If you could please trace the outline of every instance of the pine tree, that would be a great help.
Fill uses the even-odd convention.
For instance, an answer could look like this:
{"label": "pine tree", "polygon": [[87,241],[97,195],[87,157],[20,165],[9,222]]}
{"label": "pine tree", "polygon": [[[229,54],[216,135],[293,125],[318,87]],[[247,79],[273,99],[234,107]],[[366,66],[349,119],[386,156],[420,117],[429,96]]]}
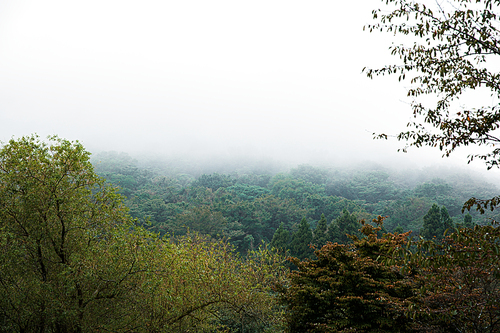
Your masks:
{"label": "pine tree", "polygon": [[305,216],[301,221],[299,225],[298,230],[292,234],[290,246],[291,251],[293,255],[300,259],[312,257],[313,252],[309,245],[312,243],[313,237],[312,232]]}
{"label": "pine tree", "polygon": [[463,222],[462,227],[469,228],[474,228],[475,224],[472,220],[472,216],[470,214],[466,214],[464,217],[464,221]]}
{"label": "pine tree", "polygon": [[313,237],[313,242],[312,242],[315,246],[319,248],[326,244],[328,239],[327,234],[327,221],[324,215],[325,214],[322,214],[320,219],[317,224]]}
{"label": "pine tree", "polygon": [[431,239],[434,237],[443,236],[439,234],[441,217],[439,208],[437,204],[433,204],[427,213],[423,218],[424,223],[420,233],[421,236],[427,239]]}
{"label": "pine tree", "polygon": [[274,234],[271,242],[271,246],[277,249],[282,250],[284,251],[288,249],[289,237],[290,239],[289,231],[285,230],[283,222],[281,222],[278,228],[275,232]]}
{"label": "pine tree", "polygon": [[360,226],[354,214],[350,214],[348,210],[344,209],[341,215],[330,224],[328,231],[328,240],[339,243],[346,244],[352,242],[346,235],[353,235],[360,236],[359,230]]}
{"label": "pine tree", "polygon": [[438,204],[434,204],[429,210],[427,214],[423,218],[424,222],[420,234],[423,238],[430,239],[435,238],[439,239],[443,238],[445,231],[454,227],[453,222],[445,206],[439,208]]}
{"label": "pine tree", "polygon": [[454,224],[452,219],[451,218],[447,209],[445,206],[441,207],[441,220],[443,231],[443,235],[446,230],[455,228],[454,227]]}
{"label": "pine tree", "polygon": [[398,225],[394,230],[393,232],[399,234],[403,233],[404,230],[403,229],[401,225],[399,223]]}

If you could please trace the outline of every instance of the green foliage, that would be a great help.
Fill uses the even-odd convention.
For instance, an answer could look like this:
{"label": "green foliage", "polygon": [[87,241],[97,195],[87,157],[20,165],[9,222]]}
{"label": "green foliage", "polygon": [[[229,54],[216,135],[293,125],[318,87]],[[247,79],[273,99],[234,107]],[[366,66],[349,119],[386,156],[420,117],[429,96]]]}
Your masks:
{"label": "green foliage", "polygon": [[100,153],[92,157],[91,160],[94,166],[96,172],[108,182],[120,187],[120,193],[128,197],[134,192],[146,184],[153,174],[150,170],[141,169],[137,166],[138,162],[125,153],[109,152],[107,153]]}
{"label": "green foliage", "polygon": [[243,247],[240,245],[243,238],[251,234],[257,244],[263,240],[269,243],[272,239],[274,234],[280,223],[284,223],[285,228],[289,231],[293,222],[299,220],[307,211],[297,206],[293,200],[285,200],[269,195],[260,197],[252,201],[239,201],[230,203],[226,202],[220,205],[219,209],[227,220],[229,224],[238,222],[241,226],[241,230],[245,233],[241,237],[232,241],[237,246],[238,250],[243,251]]}
{"label": "green foliage", "polygon": [[312,256],[313,252],[310,246],[313,240],[312,232],[310,226],[305,217],[303,217],[296,231],[292,235],[290,245],[291,254],[301,259],[307,258]]}
{"label": "green foliage", "polygon": [[254,173],[250,174],[244,174],[240,176],[236,179],[236,184],[241,184],[253,186],[257,186],[263,188],[267,188],[268,184],[272,177],[270,174],[264,173],[260,174]]}
{"label": "green foliage", "polygon": [[323,195],[324,193],[324,186],[311,183],[307,182],[302,179],[296,179],[291,177],[287,177],[283,175],[276,175],[271,181],[272,186],[271,189],[271,194],[283,199],[291,199],[295,200],[298,204],[302,203],[308,196],[316,194]]}
{"label": "green foliage", "polygon": [[466,214],[464,217],[463,223],[460,225],[458,226],[461,227],[470,228],[474,228],[475,224],[471,215],[470,214]]}
{"label": "green foliage", "polygon": [[403,227],[402,229],[401,225],[397,224],[399,225],[394,229],[394,233],[395,233],[399,234],[404,232]]}
{"label": "green foliage", "polygon": [[[425,146],[438,147],[446,157],[459,147],[471,145],[486,146],[487,150],[469,155],[469,162],[475,159],[483,160],[491,168],[499,165],[500,148],[494,147],[500,140],[495,134],[500,124],[500,115],[498,103],[468,107],[456,102],[464,94],[472,95],[475,90],[483,90],[498,98],[500,94],[500,73],[490,64],[495,64],[500,54],[498,24],[499,0],[453,0],[447,3],[425,4],[404,0],[389,0],[384,2],[392,9],[379,9],[373,11],[373,18],[380,22],[368,26],[369,31],[378,30],[408,36],[409,45],[401,44],[393,44],[390,48],[391,54],[400,57],[401,64],[386,66],[380,69],[364,69],[370,78],[376,75],[395,74],[399,76],[399,80],[409,79],[411,84],[408,89],[408,96],[413,98],[411,105],[415,120],[408,124],[409,130],[398,134],[398,140],[406,140],[410,146],[420,147]],[[493,209],[500,201],[498,196],[491,199],[481,200],[472,197],[463,208],[469,209],[474,206],[481,210],[488,208]],[[423,95],[430,95],[434,97],[434,103]],[[387,138],[387,134],[382,134],[378,137]],[[479,98],[475,101],[481,101],[485,98]]]}
{"label": "green foliage", "polygon": [[339,243],[346,244],[352,241],[347,235],[352,235],[356,236],[359,235],[359,224],[355,215],[354,214],[350,214],[348,210],[344,209],[341,215],[336,218],[328,227],[328,241]]}
{"label": "green foliage", "polygon": [[457,194],[459,193],[453,193],[453,191],[457,191],[449,184],[440,179],[433,179],[432,182],[427,182],[420,185],[415,188],[413,192],[416,196],[429,198],[437,204],[446,206],[449,211],[454,215],[460,214],[464,201],[471,196],[463,197],[458,197]]}
{"label": "green foliage", "polygon": [[327,187],[327,193],[330,195],[341,196],[351,200],[363,200],[369,203],[374,203],[383,200],[390,200],[396,198],[397,195],[400,194],[400,190],[396,188],[394,182],[390,179],[389,174],[383,171],[372,171],[368,172],[358,172],[350,179],[341,179],[330,182]]}
{"label": "green foliage", "polygon": [[214,237],[215,238],[223,236],[223,232],[226,227],[227,222],[221,212],[214,211],[208,206],[199,206],[176,215],[175,220],[170,226],[171,231],[176,235],[184,235],[189,230]]}
{"label": "green foliage", "polygon": [[234,180],[228,175],[214,173],[210,175],[204,174],[194,181],[191,185],[194,187],[204,187],[212,189],[214,192],[220,188],[223,187],[223,188],[228,187],[234,184]]}
{"label": "green foliage", "polygon": [[106,186],[103,180],[96,176],[89,160],[89,154],[78,141],[74,143],[54,137],[49,138],[50,145],[40,141],[37,135],[9,141],[0,151],[0,263],[0,289],[2,329],[7,331],[68,332],[92,331],[101,327],[113,330],[129,325],[134,319],[129,302],[135,292],[127,293],[131,286],[137,283],[137,274],[143,267],[137,260],[139,255],[136,249],[147,241],[133,231],[134,226],[114,189]]}
{"label": "green foliage", "polygon": [[274,234],[271,242],[270,245],[275,248],[281,251],[286,251],[288,248],[288,244],[290,239],[290,235],[289,231],[285,230],[283,222],[281,222],[278,228]]}
{"label": "green foliage", "polygon": [[411,197],[404,200],[400,200],[389,203],[385,203],[385,207],[376,212],[382,215],[388,216],[384,225],[390,230],[395,228],[396,224],[401,226],[405,232],[411,230],[419,230],[422,224],[422,218],[429,210],[433,203],[432,203],[431,199],[424,197]]}
{"label": "green foliage", "polygon": [[333,244],[329,243],[315,252],[316,260],[291,260],[299,269],[291,272],[289,286],[281,288],[282,300],[288,307],[287,319],[290,332],[402,332],[409,331],[408,319],[404,314],[404,300],[412,295],[410,287],[398,270],[378,262],[376,258],[385,253],[385,249],[390,240],[377,238],[377,233],[380,229],[365,224],[362,229],[365,237],[361,239],[354,238],[354,245]]}
{"label": "green foliage", "polygon": [[205,332],[234,331],[240,330],[256,332],[281,326],[282,314],[270,288],[276,283],[285,283],[284,259],[275,252],[262,247],[254,251],[250,251],[247,257],[243,260],[235,256],[230,245],[226,242],[195,234],[189,234],[174,240],[168,239],[158,243],[150,258],[151,270],[147,274],[145,299],[146,305],[142,312],[146,332],[184,332],[188,331]]}
{"label": "green foliage", "polygon": [[423,218],[423,227],[419,234],[426,239],[435,239],[433,238],[441,239],[444,235],[446,230],[453,229],[454,226],[446,208],[444,206],[440,208],[435,204],[429,209],[427,214]]}
{"label": "green foliage", "polygon": [[242,200],[252,201],[259,197],[269,195],[270,191],[267,189],[259,186],[253,185],[241,184],[237,184],[226,188],[229,193],[234,194],[238,198]]}
{"label": "green foliage", "polygon": [[328,179],[329,175],[327,170],[322,169],[318,168],[308,165],[299,165],[297,168],[290,170],[290,175],[295,178],[304,180],[305,181],[317,185],[322,185],[326,183]]}
{"label": "green foliage", "polygon": [[[494,188],[469,176],[447,174],[445,180],[436,178],[437,174],[426,171],[416,174],[387,172],[379,169],[349,171],[320,169],[303,165],[286,173],[276,175],[271,179],[271,174],[243,173],[234,170],[231,175],[219,175],[221,179],[228,179],[233,185],[214,190],[208,187],[191,185],[195,177],[170,164],[167,168],[157,163],[138,163],[125,154],[108,153],[97,155],[97,170],[114,182],[132,176],[134,186],[120,189],[120,193],[127,194],[124,202],[130,210],[130,214],[150,230],[162,234],[184,235],[188,226],[201,232],[208,232],[213,236],[226,237],[243,255],[251,244],[258,244],[262,241],[270,242],[281,221],[286,230],[291,230],[294,223],[305,216],[310,221],[319,221],[323,213],[327,221],[336,220],[345,208],[359,219],[368,219],[378,215],[389,216],[384,223],[388,230],[392,230],[400,224],[404,231],[421,229],[423,218],[433,203],[446,206],[453,220],[457,222],[464,220],[460,211],[461,203],[472,195],[490,196],[496,193]],[[197,226],[193,220],[203,209],[221,222],[216,232],[208,231],[211,227],[204,228],[202,222]],[[492,218],[497,218],[498,213],[488,212],[483,216],[471,211],[475,223],[484,225]],[[414,178],[422,181],[410,181]],[[314,229],[316,222],[311,222]]]}
{"label": "green foliage", "polygon": [[314,231],[312,244],[317,247],[321,247],[327,243],[328,239],[327,231],[328,227],[327,225],[327,221],[324,215],[325,214],[322,214],[320,219],[318,222]]}
{"label": "green foliage", "polygon": [[[277,329],[281,326],[282,312],[277,303],[271,285],[285,283],[283,258],[275,252],[262,248],[251,252],[244,260],[236,254],[230,244],[194,234],[176,238],[160,238],[136,225],[121,202],[122,197],[94,173],[88,154],[82,145],[50,136],[48,144],[40,141],[38,137],[32,136],[10,141],[0,149],[0,272],[0,330],[11,332],[94,332],[99,331],[122,332],[208,332],[233,330],[258,331]],[[212,218],[215,213],[200,207],[199,216]]]}

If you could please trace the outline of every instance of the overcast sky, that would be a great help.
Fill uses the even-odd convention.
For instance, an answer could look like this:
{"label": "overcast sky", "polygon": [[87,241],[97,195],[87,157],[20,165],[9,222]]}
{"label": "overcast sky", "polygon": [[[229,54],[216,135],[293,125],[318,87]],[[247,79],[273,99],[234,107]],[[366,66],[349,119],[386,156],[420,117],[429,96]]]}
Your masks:
{"label": "overcast sky", "polygon": [[[370,0],[344,1],[209,0],[202,1],[46,0],[2,0],[0,4],[0,141],[36,132],[43,137],[50,134],[81,141],[91,151],[105,150],[170,153],[248,155],[292,158],[303,163],[312,160],[371,160],[378,162],[417,164],[440,163],[439,151],[411,149],[406,155],[395,151],[405,144],[394,141],[372,140],[372,132],[398,133],[412,117],[403,83],[398,83],[396,77],[371,80],[361,73],[364,66],[376,67],[397,61],[389,55],[390,35],[363,32],[363,26],[371,21],[371,9],[383,7],[385,2]],[[458,156],[445,162],[457,161],[465,166],[466,158]]]}

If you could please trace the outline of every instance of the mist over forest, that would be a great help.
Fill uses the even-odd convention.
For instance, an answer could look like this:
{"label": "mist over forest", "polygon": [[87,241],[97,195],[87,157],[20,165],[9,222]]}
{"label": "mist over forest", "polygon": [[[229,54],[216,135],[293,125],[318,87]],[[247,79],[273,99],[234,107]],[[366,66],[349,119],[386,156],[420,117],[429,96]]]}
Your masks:
{"label": "mist over forest", "polygon": [[265,333],[390,332],[500,332],[500,0],[359,0],[355,1],[217,0],[129,0],[1,0],[0,5],[0,332],[37,333],[138,332]]}
{"label": "mist over forest", "polygon": [[[163,159],[155,157],[136,159],[126,153],[103,152],[91,155],[96,172],[112,184],[120,187],[120,193],[126,196],[125,203],[131,210],[132,216],[149,225],[151,229],[162,234],[184,234],[189,230],[225,237],[240,251],[245,252],[262,242],[270,243],[281,222],[289,233],[296,232],[301,219],[306,218],[313,231],[323,214],[328,224],[333,226],[344,210],[348,211],[356,222],[362,219],[370,221],[380,215],[386,217],[385,224],[386,231],[412,232],[417,237],[424,226],[424,218],[433,204],[446,209],[455,226],[463,224],[465,216],[471,214],[474,224],[487,225],[493,219],[497,219],[497,213],[491,212],[481,215],[473,209],[462,212],[463,205],[469,198],[490,198],[498,192],[496,185],[483,176],[463,169],[446,167],[429,167],[410,169],[392,168],[369,162],[349,166],[313,165],[305,164],[293,165],[274,160],[230,159]],[[272,213],[274,206],[287,207],[288,213]],[[251,244],[241,245],[245,239],[251,240]],[[267,211],[270,216],[262,217],[262,211]],[[351,232],[356,232],[359,227],[355,224]],[[328,239],[335,242],[341,239]],[[294,253],[300,257],[304,254]]]}

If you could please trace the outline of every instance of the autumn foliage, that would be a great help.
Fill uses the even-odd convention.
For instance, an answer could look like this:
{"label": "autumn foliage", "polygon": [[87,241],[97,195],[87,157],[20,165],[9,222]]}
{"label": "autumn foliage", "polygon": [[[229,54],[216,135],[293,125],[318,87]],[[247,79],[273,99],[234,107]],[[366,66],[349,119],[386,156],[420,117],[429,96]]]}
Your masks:
{"label": "autumn foliage", "polygon": [[291,259],[298,269],[290,274],[290,286],[282,291],[282,300],[289,308],[288,319],[290,332],[405,332],[409,326],[409,321],[405,314],[405,300],[412,295],[411,286],[396,266],[388,266],[377,259],[383,255],[387,244],[404,241],[405,237],[379,239],[376,234],[381,228],[364,223],[360,231],[366,236],[360,239],[353,237],[353,245],[330,243],[315,251],[316,259],[302,261]]}

